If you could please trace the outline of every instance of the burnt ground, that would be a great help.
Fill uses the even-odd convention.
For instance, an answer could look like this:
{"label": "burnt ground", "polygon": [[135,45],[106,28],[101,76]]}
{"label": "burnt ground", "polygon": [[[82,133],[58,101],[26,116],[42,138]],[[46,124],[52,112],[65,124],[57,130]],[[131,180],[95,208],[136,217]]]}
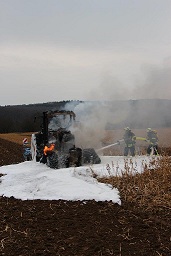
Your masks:
{"label": "burnt ground", "polygon": [[[139,206],[122,200],[122,205],[120,206],[111,202],[79,201],[74,202],[60,200],[56,201],[40,200],[21,201],[12,197],[10,198],[0,197],[0,255],[11,256],[30,256],[34,255],[53,256],[70,256],[74,255],[81,256],[106,256],[110,255],[121,256],[171,256],[171,226],[169,221],[171,218],[171,209],[163,209],[163,211],[152,213],[139,208]],[[0,166],[22,162],[22,147],[17,144],[0,139]]]}

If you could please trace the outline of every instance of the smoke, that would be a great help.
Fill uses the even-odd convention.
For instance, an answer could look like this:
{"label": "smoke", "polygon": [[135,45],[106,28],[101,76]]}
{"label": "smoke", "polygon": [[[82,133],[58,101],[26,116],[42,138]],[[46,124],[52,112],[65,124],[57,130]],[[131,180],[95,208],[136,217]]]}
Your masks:
{"label": "smoke", "polygon": [[[74,127],[71,128],[72,133],[76,136],[75,137],[76,146],[83,148],[94,147],[92,148],[97,148],[102,145],[101,144],[101,140],[104,134],[105,130],[105,122],[104,115],[105,109],[104,104],[98,103],[88,102],[84,102],[86,103],[81,103],[77,105],[74,109],[74,111],[76,115],[76,121]],[[73,105],[72,103],[68,103],[65,108],[67,110],[71,110],[73,109]]]}
{"label": "smoke", "polygon": [[103,101],[94,101],[90,102],[85,102],[81,103],[74,107],[73,102],[66,104],[65,109],[68,110],[74,110],[76,117],[76,125],[70,129],[75,136],[76,142],[76,146],[84,148],[92,147],[97,149],[103,145],[101,144],[106,132],[106,128],[109,123],[115,124],[116,125],[124,121],[128,114],[128,108],[124,109],[120,108],[117,102],[113,103],[108,101],[107,102]]}
{"label": "smoke", "polygon": [[[102,142],[106,136],[106,130],[115,130],[117,135],[122,136],[120,132],[118,133],[117,129],[122,130],[128,126],[132,129],[140,129],[146,131],[147,128],[150,127],[154,129],[164,127],[171,127],[171,100],[157,99],[144,99],[140,100],[113,101],[83,102],[79,104],[72,109],[72,103],[67,104],[67,110],[71,109],[75,111],[76,117],[76,125],[71,128],[71,132],[75,135],[75,143],[77,147],[85,148],[89,148],[89,147],[97,149],[103,146]],[[114,143],[116,142],[116,138],[114,138],[110,143]],[[119,136],[117,139],[122,139]]]}
{"label": "smoke", "polygon": [[171,99],[171,58],[168,58],[164,63],[162,67],[156,66],[151,66],[147,65],[142,67],[142,79],[137,79],[135,89],[132,94],[133,94],[135,98],[140,99]]}
{"label": "smoke", "polygon": [[95,100],[95,99],[104,101],[105,100],[109,101],[120,100],[126,100],[130,98],[132,92],[130,87],[129,87],[125,84],[119,79],[112,74],[112,72],[106,72],[102,74],[102,75],[100,83],[98,87],[94,88],[89,92],[88,97],[91,100]]}
{"label": "smoke", "polygon": [[130,75],[126,71],[121,74],[118,73],[118,75],[113,73],[109,70],[102,73],[102,76],[98,86],[93,88],[88,94],[87,98],[91,100],[102,100],[102,101],[106,100],[110,101],[119,100],[142,99],[171,99],[171,57],[166,58],[161,65],[150,65],[144,64],[138,68],[137,66],[134,74],[130,71]]}
{"label": "smoke", "polygon": [[[72,131],[76,139],[76,146],[84,148],[90,147],[97,148],[101,147],[101,142],[104,138],[106,129],[122,129],[127,126],[131,127],[133,129],[145,129],[149,127],[154,128],[171,126],[171,100],[166,100],[171,98],[171,58],[168,58],[162,67],[152,66],[144,66],[142,70],[143,77],[140,81],[136,83],[136,88],[132,89],[122,87],[122,84],[118,80],[113,78],[110,76],[105,78],[102,82],[99,88],[91,92],[92,97],[97,98],[97,94],[102,100],[94,101],[87,101],[80,103],[69,102],[66,106],[66,110],[73,110],[76,115],[76,126],[72,127]],[[130,99],[134,97],[134,100]]]}

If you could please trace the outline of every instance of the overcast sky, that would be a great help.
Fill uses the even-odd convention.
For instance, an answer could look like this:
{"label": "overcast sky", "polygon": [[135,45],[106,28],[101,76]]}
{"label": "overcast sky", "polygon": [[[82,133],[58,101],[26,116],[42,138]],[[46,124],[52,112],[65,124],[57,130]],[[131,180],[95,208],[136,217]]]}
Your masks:
{"label": "overcast sky", "polygon": [[162,98],[171,99],[171,0],[0,0],[0,105],[9,105],[39,103],[66,100],[104,100],[150,98]]}

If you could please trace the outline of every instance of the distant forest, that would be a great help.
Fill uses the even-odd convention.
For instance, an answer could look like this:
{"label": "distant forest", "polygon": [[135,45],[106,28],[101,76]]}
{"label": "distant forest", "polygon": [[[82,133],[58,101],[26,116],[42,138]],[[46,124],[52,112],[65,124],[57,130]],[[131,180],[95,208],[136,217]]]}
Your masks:
{"label": "distant forest", "polygon": [[[40,104],[19,105],[14,105],[0,106],[0,133],[4,133],[23,132],[30,132],[37,131],[41,130],[42,120],[42,116],[44,111],[64,109],[66,104],[73,101],[61,101],[61,102],[39,103]],[[72,102],[76,105],[80,103],[79,101],[74,101]],[[35,120],[36,117],[36,122]]]}
{"label": "distant forest", "polygon": [[[125,126],[138,129],[139,128],[156,127],[154,128],[165,127],[171,127],[171,100],[151,99],[153,100],[138,100],[118,101],[114,101],[100,102],[72,101],[63,101],[57,102],[43,103],[24,105],[14,105],[0,106],[0,133],[27,132],[33,132],[41,130],[42,119],[42,115],[44,111],[65,109],[67,103],[73,108],[68,110],[74,110],[75,107],[82,103],[91,103],[92,108],[92,112],[98,110],[102,113],[104,105],[113,116],[113,119],[108,120],[106,119],[106,129],[115,129],[122,128]],[[106,118],[102,114],[100,118]],[[94,110],[92,106],[96,106]],[[118,119],[119,116],[123,118]],[[36,122],[34,121],[36,116]],[[116,121],[116,119],[121,121]]]}

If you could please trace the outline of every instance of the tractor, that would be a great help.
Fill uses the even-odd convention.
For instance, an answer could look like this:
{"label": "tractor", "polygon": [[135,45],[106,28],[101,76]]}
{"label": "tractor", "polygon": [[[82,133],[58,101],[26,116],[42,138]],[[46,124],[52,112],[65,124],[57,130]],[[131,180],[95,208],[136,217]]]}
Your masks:
{"label": "tractor", "polygon": [[75,142],[75,137],[69,129],[75,122],[76,115],[73,111],[59,110],[54,111],[49,111],[43,112],[43,117],[42,127],[41,131],[32,134],[31,143],[32,160],[34,160],[37,162],[43,163],[52,168],[56,169],[82,166],[88,164],[98,164],[102,161],[93,148],[89,148],[83,149],[79,147],[76,147]]}

